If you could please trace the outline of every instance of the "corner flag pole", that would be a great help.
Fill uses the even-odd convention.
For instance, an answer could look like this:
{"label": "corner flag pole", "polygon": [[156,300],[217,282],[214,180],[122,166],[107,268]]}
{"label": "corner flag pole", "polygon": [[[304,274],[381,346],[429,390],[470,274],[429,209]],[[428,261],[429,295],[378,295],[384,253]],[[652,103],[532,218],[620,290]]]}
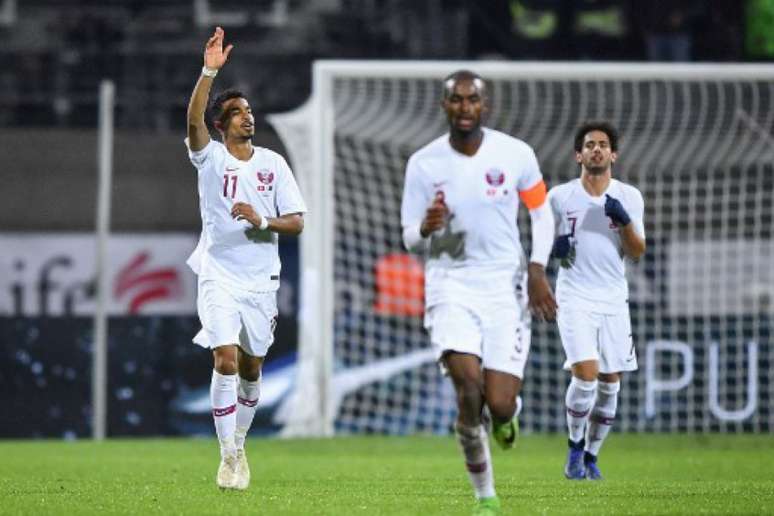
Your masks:
{"label": "corner flag pole", "polygon": [[96,220],[96,258],[95,262],[96,300],[94,319],[92,374],[92,437],[96,440],[102,440],[106,437],[107,417],[107,306],[109,286],[107,271],[107,246],[109,234],[111,203],[111,190],[114,124],[113,119],[115,88],[112,80],[102,80],[100,84],[99,99],[98,142],[97,156],[98,162],[98,182]]}

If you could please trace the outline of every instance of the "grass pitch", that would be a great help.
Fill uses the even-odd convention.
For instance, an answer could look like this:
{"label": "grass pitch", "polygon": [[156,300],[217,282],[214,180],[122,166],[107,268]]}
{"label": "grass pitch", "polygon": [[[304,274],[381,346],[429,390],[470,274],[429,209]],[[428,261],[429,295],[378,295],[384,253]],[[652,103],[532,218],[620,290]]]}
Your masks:
{"label": "grass pitch", "polygon": [[[111,440],[103,443],[48,441],[0,441],[0,514],[139,514],[370,515],[470,515],[472,494],[455,441],[450,437],[353,437],[324,440],[295,440],[251,439],[246,446],[254,478],[247,492],[220,492],[213,482],[219,458],[215,439]],[[770,436],[612,435],[603,449],[599,463],[606,480],[598,482],[564,480],[562,473],[565,451],[565,437],[558,435],[522,437],[515,449],[504,453],[492,445],[497,490],[503,504],[503,514],[774,514],[774,439]]]}

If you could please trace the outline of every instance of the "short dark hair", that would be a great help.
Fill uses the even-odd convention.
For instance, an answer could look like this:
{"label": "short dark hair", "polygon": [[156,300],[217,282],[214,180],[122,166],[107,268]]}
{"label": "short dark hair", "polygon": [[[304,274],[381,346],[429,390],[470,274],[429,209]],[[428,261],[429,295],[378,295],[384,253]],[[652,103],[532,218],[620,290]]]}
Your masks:
{"label": "short dark hair", "polygon": [[[482,90],[486,90],[486,81],[478,74],[470,70],[462,69],[464,70],[458,70],[450,74],[443,79],[443,98],[448,97],[452,90],[449,86],[463,80],[470,80],[468,81],[480,80],[482,84]],[[482,91],[483,94],[485,91]]]}
{"label": "short dark hair", "polygon": [[619,135],[617,130],[611,123],[603,121],[589,121],[582,124],[577,130],[575,134],[574,145],[575,152],[581,152],[585,136],[590,132],[595,131],[600,131],[606,134],[610,142],[610,147],[613,152],[617,152]]}
{"label": "short dark hair", "polygon": [[223,119],[225,114],[223,111],[223,105],[229,100],[236,98],[246,98],[246,96],[240,91],[236,89],[227,89],[217,94],[212,100],[208,109],[209,113],[209,117],[208,118],[212,127],[216,127],[215,124],[216,121],[223,123]]}

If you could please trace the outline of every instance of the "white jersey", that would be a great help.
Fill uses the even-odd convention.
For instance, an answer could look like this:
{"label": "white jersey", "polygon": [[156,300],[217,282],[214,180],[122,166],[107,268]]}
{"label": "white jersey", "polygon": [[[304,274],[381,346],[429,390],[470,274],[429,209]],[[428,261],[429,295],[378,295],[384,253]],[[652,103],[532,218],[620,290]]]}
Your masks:
{"label": "white jersey", "polygon": [[529,190],[543,180],[534,151],[525,142],[495,130],[485,128],[481,146],[474,156],[463,155],[452,148],[447,133],[412,154],[407,165],[401,212],[401,223],[404,229],[421,223],[437,192],[442,192],[451,215],[444,228],[431,235],[426,259],[425,292],[427,307],[448,301],[457,302],[472,289],[484,294],[507,291],[512,293],[526,271],[527,261],[521,247],[517,221],[520,191]]}
{"label": "white jersey", "polygon": [[201,280],[215,280],[230,286],[251,291],[272,291],[278,289],[281,264],[278,251],[278,236],[275,232],[257,230],[250,222],[231,218],[231,208],[235,202],[249,203],[261,217],[275,217],[291,213],[304,213],[306,207],[291,171],[285,160],[278,154],[265,148],[255,147],[252,157],[245,162],[231,155],[222,143],[211,140],[204,148],[198,151],[188,151],[191,161],[198,171],[198,186],[202,231],[198,245],[187,262]]}
{"label": "white jersey", "polygon": [[556,288],[556,295],[559,306],[566,304],[605,314],[623,313],[628,310],[628,286],[625,274],[625,263],[618,229],[604,213],[605,193],[620,201],[631,218],[637,233],[645,239],[643,219],[644,213],[644,200],[638,189],[612,178],[607,191],[597,198],[587,193],[579,178],[552,188],[549,192],[548,198],[557,224],[557,235],[571,234],[574,238],[576,255],[574,264],[569,268],[560,268]]}

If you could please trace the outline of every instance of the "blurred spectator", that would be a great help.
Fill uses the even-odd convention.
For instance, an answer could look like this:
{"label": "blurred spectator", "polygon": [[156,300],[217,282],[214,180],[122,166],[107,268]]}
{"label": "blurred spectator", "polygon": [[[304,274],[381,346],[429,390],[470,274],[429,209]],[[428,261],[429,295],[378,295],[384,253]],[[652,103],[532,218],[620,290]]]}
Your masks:
{"label": "blurred spectator", "polygon": [[624,60],[634,58],[629,19],[630,2],[626,0],[577,0],[569,2],[572,16],[571,32],[574,57],[582,59]]}
{"label": "blurred spectator", "polygon": [[753,59],[760,60],[771,60],[774,56],[774,0],[747,0],[745,7],[745,51],[747,56]]}
{"label": "blurred spectator", "polygon": [[651,0],[638,5],[637,10],[645,43],[647,59],[651,61],[690,61],[693,56],[693,33],[694,25],[702,11],[704,3],[696,0]]}
{"label": "blurred spectator", "polygon": [[96,15],[84,12],[78,16],[70,19],[71,24],[66,34],[66,40],[70,49],[78,54],[73,58],[79,65],[78,71],[82,73],[88,71],[94,76],[95,82],[101,78],[116,78],[120,72],[120,48],[125,38],[125,32],[123,20],[113,17]]}
{"label": "blurred spectator", "polygon": [[[703,61],[741,61],[743,57],[743,17],[744,5],[736,0],[713,0],[704,4],[702,16],[698,18],[694,32],[693,59]],[[766,28],[767,32],[773,26],[770,19]]]}
{"label": "blurred spectator", "polygon": [[478,2],[470,0],[464,3],[468,13],[468,53],[472,58],[486,59],[510,57],[515,53],[509,0],[489,0],[483,6]]}
{"label": "blurred spectator", "polygon": [[77,17],[69,20],[74,23],[70,27],[67,36],[68,41],[77,48],[90,53],[114,51],[124,39],[124,31],[122,25],[119,20],[115,20],[109,17],[84,13]]}
{"label": "blurred spectator", "polygon": [[569,19],[566,0],[509,0],[511,31],[514,38],[512,56],[525,59],[564,59],[568,57],[569,41],[567,34],[568,23]]}

